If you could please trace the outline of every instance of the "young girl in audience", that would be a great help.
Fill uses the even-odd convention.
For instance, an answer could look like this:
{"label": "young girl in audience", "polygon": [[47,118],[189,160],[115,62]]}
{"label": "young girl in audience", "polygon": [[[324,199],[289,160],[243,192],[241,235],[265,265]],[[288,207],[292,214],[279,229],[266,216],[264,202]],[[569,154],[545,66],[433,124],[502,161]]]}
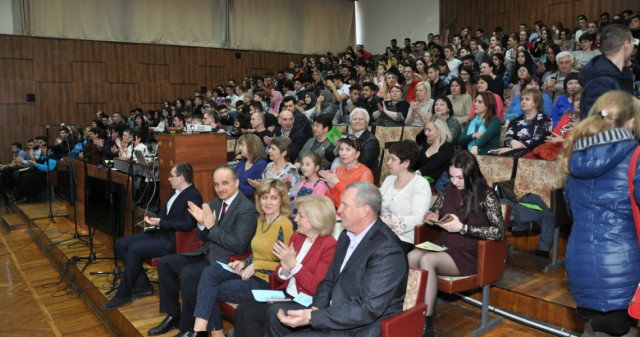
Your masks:
{"label": "young girl in audience", "polygon": [[[578,317],[585,322],[584,326],[585,336],[637,336],[637,321],[627,315],[629,303],[640,280],[640,253],[632,209],[638,207],[637,203],[640,198],[640,168],[636,167],[634,177],[629,177],[630,160],[638,144],[637,140],[640,135],[640,105],[634,97],[624,91],[609,91],[597,99],[586,118],[576,125],[564,145],[564,151],[560,156],[560,162],[568,176],[564,190],[569,212],[573,215],[573,224],[567,247],[565,262],[568,286],[576,306]],[[630,200],[630,178],[636,187],[634,191],[635,203]]]}
{"label": "young girl in audience", "polygon": [[306,179],[300,182],[295,196],[296,199],[303,196],[310,195],[325,195],[327,190],[327,186],[324,181],[321,180],[318,174],[319,170],[324,167],[323,161],[317,153],[310,151],[302,154],[301,166],[300,168],[303,175]]}

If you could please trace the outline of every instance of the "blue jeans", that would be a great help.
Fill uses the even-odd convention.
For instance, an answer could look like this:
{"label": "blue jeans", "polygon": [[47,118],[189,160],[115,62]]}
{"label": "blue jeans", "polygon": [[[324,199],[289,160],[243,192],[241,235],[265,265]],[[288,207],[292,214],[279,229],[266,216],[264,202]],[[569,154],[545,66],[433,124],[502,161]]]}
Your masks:
{"label": "blue jeans", "polygon": [[268,289],[269,283],[255,276],[245,281],[237,274],[225,270],[218,264],[207,266],[202,273],[198,287],[198,292],[196,306],[194,313],[195,317],[208,320],[208,325],[207,330],[222,330],[222,318],[219,306],[217,301],[239,303],[253,299],[251,289]]}

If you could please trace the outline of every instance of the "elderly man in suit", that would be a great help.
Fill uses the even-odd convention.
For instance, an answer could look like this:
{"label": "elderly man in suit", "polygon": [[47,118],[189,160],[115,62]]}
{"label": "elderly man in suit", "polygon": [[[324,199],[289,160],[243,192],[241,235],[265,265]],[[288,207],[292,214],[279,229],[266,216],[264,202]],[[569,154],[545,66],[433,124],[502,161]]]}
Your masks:
{"label": "elderly man in suit", "polygon": [[[350,115],[350,123],[349,134],[355,135],[359,140],[361,147],[362,164],[363,164],[372,170],[379,165],[378,160],[380,152],[380,145],[376,136],[367,129],[370,121],[370,117],[366,110],[362,108],[355,108]],[[338,153],[339,147],[335,147],[333,151],[329,151],[325,152],[325,159],[332,163],[336,158],[339,158]]]}
{"label": "elderly man in suit", "polygon": [[379,336],[381,321],[402,311],[408,271],[407,260],[398,237],[379,218],[382,197],[378,189],[370,183],[360,181],[349,184],[341,198],[341,203],[338,211],[342,216],[342,226],[346,229],[339,236],[334,257],[325,277],[318,286],[310,309],[288,310],[296,307],[289,303],[282,303],[271,306],[268,312],[269,318],[269,336]]}
{"label": "elderly man in suit", "polygon": [[[203,212],[196,203],[190,205],[189,210],[194,216],[198,222],[198,235],[206,244],[197,252],[169,255],[160,259],[158,266],[160,305],[160,312],[168,314],[164,320],[157,326],[148,331],[148,335],[161,335],[176,327],[186,334],[192,329],[195,320],[192,311],[184,309],[195,307],[198,285],[202,272],[205,267],[218,261],[227,264],[229,255],[235,255],[247,252],[250,248],[250,243],[255,233],[257,221],[257,213],[255,205],[239,192],[239,182],[237,173],[233,167],[224,165],[215,169],[213,175],[214,187],[217,197],[208,203],[209,208],[213,211],[217,220],[213,227],[209,228],[202,225],[204,217]],[[182,297],[183,305],[181,310],[179,299],[179,288],[182,288]]]}
{"label": "elderly man in suit", "polygon": [[112,309],[121,307],[131,303],[132,297],[138,297],[151,295],[154,289],[142,267],[142,262],[146,259],[163,256],[169,254],[175,253],[175,231],[191,232],[197,224],[195,220],[188,212],[188,202],[202,204],[201,194],[192,183],[193,171],[191,165],[185,162],[181,162],[174,165],[168,178],[173,191],[167,203],[157,218],[145,216],[145,221],[149,228],[142,233],[121,238],[116,241],[115,246],[116,253],[123,261],[125,268],[124,274],[116,295],[102,306],[103,309]]}

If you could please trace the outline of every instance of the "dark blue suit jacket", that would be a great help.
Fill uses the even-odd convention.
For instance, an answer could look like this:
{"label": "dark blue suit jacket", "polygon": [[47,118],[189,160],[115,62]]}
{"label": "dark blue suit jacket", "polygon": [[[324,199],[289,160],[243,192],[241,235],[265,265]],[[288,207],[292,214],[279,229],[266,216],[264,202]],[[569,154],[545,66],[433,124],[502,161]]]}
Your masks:
{"label": "dark blue suit jacket", "polygon": [[[288,136],[292,142],[292,153],[289,154],[289,162],[294,163],[298,156],[300,151],[308,139],[304,135],[301,131],[294,126],[290,132]],[[281,127],[276,127],[274,131],[275,136],[281,137],[283,133]]]}
{"label": "dark blue suit jacket", "polygon": [[318,286],[312,305],[320,309],[312,312],[312,328],[317,329],[331,329],[332,335],[359,336],[379,336],[381,321],[402,311],[408,272],[408,264],[399,239],[379,218],[362,240],[345,265],[344,269],[340,272],[350,241],[345,230],[340,234],[333,260],[324,279]]}
{"label": "dark blue suit jacket", "polygon": [[[195,227],[196,223],[195,220],[188,211],[188,201],[201,206],[203,202],[201,194],[193,184],[192,184],[180,193],[174,201],[168,215],[167,212],[167,205],[165,204],[158,215],[160,219],[159,228],[157,232],[155,233],[157,238],[161,238],[163,240],[163,244],[167,244],[175,247],[175,231],[191,232]],[[177,192],[173,190],[167,201]]]}

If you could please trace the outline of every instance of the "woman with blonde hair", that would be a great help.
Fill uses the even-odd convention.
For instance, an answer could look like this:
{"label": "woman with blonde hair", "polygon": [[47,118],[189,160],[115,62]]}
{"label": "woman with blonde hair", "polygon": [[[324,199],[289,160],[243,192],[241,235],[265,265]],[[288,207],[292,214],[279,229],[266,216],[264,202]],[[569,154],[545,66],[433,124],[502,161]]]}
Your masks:
{"label": "woman with blonde hair", "polygon": [[[290,239],[293,233],[293,225],[289,218],[291,211],[289,202],[288,189],[283,182],[277,179],[264,179],[257,188],[255,200],[259,216],[255,235],[251,242],[252,255],[246,260],[231,262],[227,264],[228,269],[224,268],[219,264],[214,264],[204,269],[198,286],[198,292],[194,313],[195,318],[194,329],[188,336],[207,336],[207,331],[212,331],[212,336],[224,336],[222,328],[222,316],[217,301],[226,301],[238,303],[252,299],[252,289],[259,289],[265,290],[269,288],[269,275],[275,271],[280,261],[280,257],[272,252],[274,244],[280,247],[289,247]],[[195,207],[190,207],[190,211],[199,223],[206,223],[205,227],[209,228],[215,225],[215,216],[206,204],[203,209],[198,211]]]}
{"label": "woman with blonde hair", "polygon": [[387,72],[384,77],[384,81],[377,94],[380,97],[384,100],[389,100],[390,98],[390,89],[395,86],[398,85],[398,76],[393,72]]}
{"label": "woman with blonde hair", "polygon": [[[291,237],[291,246],[286,246],[281,242],[273,242],[272,247],[272,253],[281,260],[274,273],[276,289],[283,290],[288,298],[294,298],[302,293],[310,296],[314,295],[318,285],[326,273],[335,253],[336,241],[331,235],[336,221],[336,211],[333,204],[327,196],[310,195],[301,197],[295,200],[295,205],[298,210],[295,220],[298,225],[297,230]],[[239,305],[236,311],[235,336],[240,337],[249,336],[263,336],[265,332],[265,326],[268,310],[272,303],[250,300]],[[305,308],[300,305],[299,309]]]}
{"label": "woman with blonde hair", "polygon": [[454,153],[453,139],[447,124],[442,115],[433,115],[426,122],[424,128],[424,133],[426,137],[425,144],[423,144],[423,151],[419,154],[416,167],[424,177],[431,177],[426,179],[435,183],[446,169]]}
{"label": "woman with blonde hair", "polygon": [[415,86],[416,100],[410,103],[409,113],[405,120],[405,126],[423,126],[427,119],[431,118],[434,101],[431,97],[431,84],[428,81],[424,82],[420,82]]}
{"label": "woman with blonde hair", "polygon": [[238,154],[236,157],[237,161],[236,169],[239,181],[239,190],[250,200],[252,200],[255,192],[255,188],[249,184],[248,179],[261,179],[263,172],[267,166],[266,157],[263,144],[259,137],[253,134],[244,134],[237,141]]}
{"label": "woman with blonde hair", "polygon": [[[564,190],[564,194],[569,210],[573,217],[573,227],[569,238],[565,262],[569,289],[577,307],[578,316],[585,322],[585,333],[598,333],[619,336],[637,336],[636,323],[627,315],[627,308],[640,279],[640,249],[632,209],[639,206],[631,202],[629,180],[630,160],[638,145],[637,140],[640,136],[640,103],[628,93],[621,91],[609,91],[598,99],[590,110],[587,118],[575,126],[565,143],[563,152],[560,157],[564,169],[569,175]],[[640,167],[636,164],[633,180],[635,203],[640,199]]]}

